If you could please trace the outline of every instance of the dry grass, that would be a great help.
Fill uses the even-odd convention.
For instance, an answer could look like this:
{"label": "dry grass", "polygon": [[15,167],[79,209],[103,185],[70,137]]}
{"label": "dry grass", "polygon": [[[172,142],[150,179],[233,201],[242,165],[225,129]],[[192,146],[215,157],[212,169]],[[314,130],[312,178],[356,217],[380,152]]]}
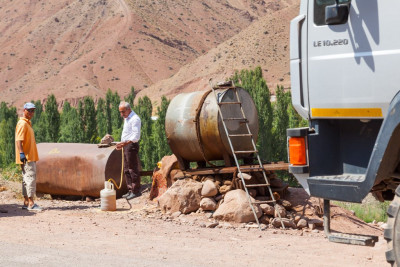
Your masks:
{"label": "dry grass", "polygon": [[375,221],[378,222],[386,222],[387,220],[387,209],[390,204],[390,201],[381,202],[377,201],[370,202],[358,204],[359,203],[355,203],[341,202],[335,201],[334,204],[344,208],[348,210],[354,211],[355,215],[362,220],[368,223]]}

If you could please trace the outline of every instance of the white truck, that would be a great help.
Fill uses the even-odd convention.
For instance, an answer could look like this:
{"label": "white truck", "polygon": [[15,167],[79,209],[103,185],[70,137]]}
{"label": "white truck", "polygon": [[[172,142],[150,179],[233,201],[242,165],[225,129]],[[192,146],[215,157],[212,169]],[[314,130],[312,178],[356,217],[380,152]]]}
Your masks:
{"label": "white truck", "polygon": [[330,230],[330,200],[353,202],[361,202],[370,191],[381,201],[388,200],[392,201],[388,211],[388,228],[383,232],[389,248],[386,254],[387,262],[400,266],[400,96],[400,69],[396,69],[400,63],[400,0],[301,0],[300,14],[291,21],[290,38],[290,55],[292,102],[298,113],[309,121],[309,127],[292,129],[287,129],[290,171],[310,195],[324,199],[324,226],[327,237],[331,241],[363,245],[373,245],[378,237],[333,233]]}

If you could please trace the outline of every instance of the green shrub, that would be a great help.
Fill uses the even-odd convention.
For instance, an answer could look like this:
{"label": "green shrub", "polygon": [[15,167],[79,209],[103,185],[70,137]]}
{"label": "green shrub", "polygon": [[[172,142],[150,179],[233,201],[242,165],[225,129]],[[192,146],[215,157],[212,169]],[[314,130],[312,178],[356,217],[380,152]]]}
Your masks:
{"label": "green shrub", "polygon": [[12,164],[10,164],[10,165],[4,168],[0,169],[0,178],[6,180],[11,181],[22,182],[22,172],[20,168],[20,165]]}
{"label": "green shrub", "polygon": [[386,212],[390,203],[390,201],[380,202],[376,201],[367,203],[354,203],[342,202],[334,201],[333,204],[344,208],[348,210],[350,210],[354,211],[356,216],[365,222],[369,223],[374,221],[379,222],[386,222],[387,220],[387,216]]}

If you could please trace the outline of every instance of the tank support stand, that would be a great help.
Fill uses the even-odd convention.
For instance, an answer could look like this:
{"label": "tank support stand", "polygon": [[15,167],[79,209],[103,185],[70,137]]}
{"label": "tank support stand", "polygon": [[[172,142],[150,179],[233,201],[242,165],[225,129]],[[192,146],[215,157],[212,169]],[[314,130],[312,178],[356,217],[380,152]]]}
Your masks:
{"label": "tank support stand", "polygon": [[176,156],[178,161],[179,167],[182,171],[184,171],[190,168],[190,162],[177,155]]}
{"label": "tank support stand", "polygon": [[330,242],[342,243],[356,245],[370,246],[374,246],[375,244],[378,240],[378,236],[356,235],[344,233],[332,233],[330,229],[330,200],[326,199],[324,199],[324,213],[323,217],[324,225],[324,231],[327,237]]}

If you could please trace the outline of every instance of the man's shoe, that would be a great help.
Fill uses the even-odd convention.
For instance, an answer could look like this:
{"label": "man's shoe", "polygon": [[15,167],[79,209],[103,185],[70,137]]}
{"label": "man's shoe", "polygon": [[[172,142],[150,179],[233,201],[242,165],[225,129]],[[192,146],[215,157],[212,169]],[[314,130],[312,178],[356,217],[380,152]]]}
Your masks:
{"label": "man's shoe", "polygon": [[130,192],[130,194],[125,198],[128,200],[138,197],[142,194],[140,193],[136,193],[136,194],[132,192]]}
{"label": "man's shoe", "polygon": [[122,194],[122,198],[125,198],[129,196],[131,194],[129,193],[133,193],[131,191],[127,191],[129,192],[123,195]]}
{"label": "man's shoe", "polygon": [[35,204],[31,207],[28,206],[27,209],[29,211],[42,211],[42,209],[39,205]]}

